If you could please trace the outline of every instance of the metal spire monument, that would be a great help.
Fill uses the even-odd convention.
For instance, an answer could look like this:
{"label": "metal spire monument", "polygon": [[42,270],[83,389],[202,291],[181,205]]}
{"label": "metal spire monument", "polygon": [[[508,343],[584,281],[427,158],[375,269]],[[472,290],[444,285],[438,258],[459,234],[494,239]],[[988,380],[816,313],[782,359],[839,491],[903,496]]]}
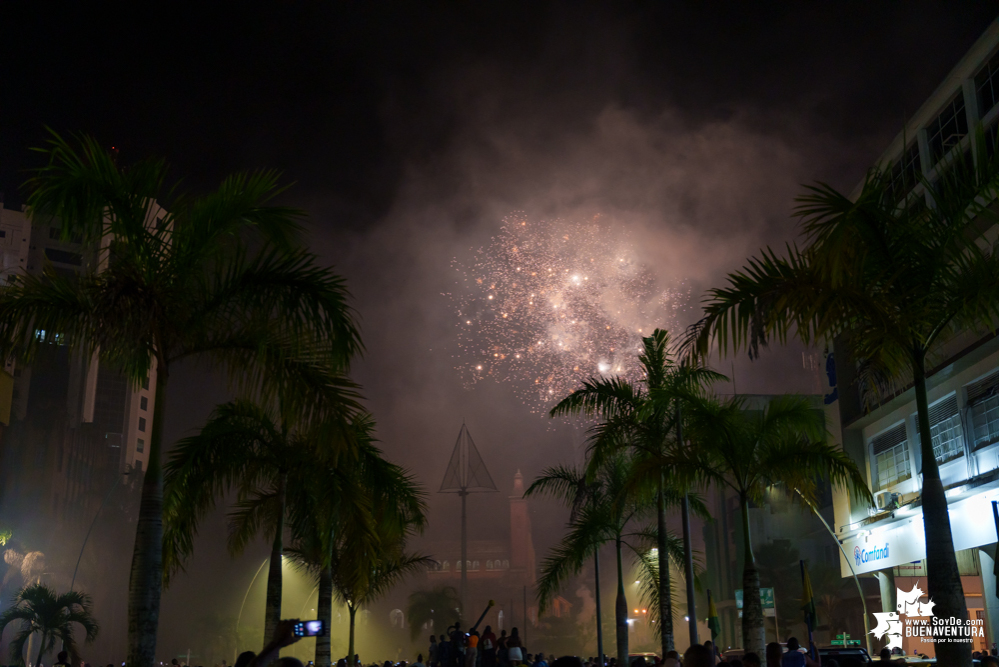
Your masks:
{"label": "metal spire monument", "polygon": [[467,523],[466,500],[469,493],[484,492],[496,492],[497,489],[472,439],[467,427],[463,421],[460,431],[440,488],[439,493],[457,493],[461,499],[461,556],[460,565],[461,569],[460,596],[463,616],[467,608]]}

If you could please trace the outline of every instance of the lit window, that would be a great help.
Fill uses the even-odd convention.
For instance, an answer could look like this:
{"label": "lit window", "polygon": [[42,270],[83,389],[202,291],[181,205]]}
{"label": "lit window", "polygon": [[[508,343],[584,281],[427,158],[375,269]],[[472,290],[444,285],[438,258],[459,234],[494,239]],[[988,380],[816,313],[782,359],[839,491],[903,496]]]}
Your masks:
{"label": "lit window", "polygon": [[487,560],[486,563],[486,569],[488,570],[492,570],[493,568],[493,561],[491,560]]}
{"label": "lit window", "polygon": [[[964,454],[963,435],[960,417],[958,412],[956,396],[952,395],[948,398],[938,402],[929,408],[930,429],[934,455],[938,463],[944,463]],[[916,431],[918,437],[919,431],[917,420]]]}
{"label": "lit window", "polygon": [[877,482],[877,489],[882,490],[910,478],[909,454],[904,425],[901,424],[872,438],[870,444],[874,459]]}
{"label": "lit window", "polygon": [[138,430],[142,432],[146,432],[146,419],[140,417],[139,419]]}
{"label": "lit window", "polygon": [[476,571],[480,569],[480,565],[479,561],[476,560],[472,562],[471,570]]}
{"label": "lit window", "polygon": [[975,449],[983,447],[999,441],[999,373],[995,373],[967,387],[967,394]]}
{"label": "lit window", "polygon": [[963,94],[959,93],[949,104],[948,103],[934,121],[927,128],[927,133],[932,164],[936,164],[949,150],[958,145],[963,138],[968,135],[968,126]]}
{"label": "lit window", "polygon": [[144,440],[142,439],[137,439],[137,443],[136,450],[137,453],[143,453],[144,451]]}
{"label": "lit window", "polygon": [[445,560],[446,561],[443,561],[442,567],[443,571],[449,571],[450,569],[450,565],[449,561]]}

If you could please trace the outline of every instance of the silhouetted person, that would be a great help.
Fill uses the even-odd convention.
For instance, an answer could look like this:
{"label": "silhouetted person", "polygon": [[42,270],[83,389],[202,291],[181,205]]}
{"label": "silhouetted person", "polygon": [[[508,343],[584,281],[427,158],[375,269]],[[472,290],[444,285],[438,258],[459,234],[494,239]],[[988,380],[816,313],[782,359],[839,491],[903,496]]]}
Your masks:
{"label": "silhouetted person", "polygon": [[507,647],[508,638],[506,630],[502,630],[497,640],[497,657],[498,667],[509,667],[508,645]]}
{"label": "silhouetted person", "polygon": [[[238,655],[236,662],[235,662],[233,667],[248,667],[249,663],[256,657],[256,653],[252,651],[246,651]],[[111,664],[107,667],[113,667]]]}
{"label": "silhouetted person", "polygon": [[714,657],[710,648],[704,645],[698,644],[692,644],[684,654],[682,663],[684,667],[713,667],[714,663]]}
{"label": "silhouetted person", "polygon": [[481,656],[481,667],[496,667],[497,651],[497,638],[491,627],[487,624],[481,637],[479,647],[479,652]]}
{"label": "silhouetted person", "polygon": [[744,667],[761,667],[760,657],[754,652],[749,652],[744,655],[742,659]]}
{"label": "silhouetted person", "polygon": [[523,645],[519,635],[518,628],[514,627],[511,631],[510,635],[507,640],[508,660],[513,667],[517,667],[522,661],[524,656],[523,651]]}
{"label": "silhouetted person", "polygon": [[781,667],[781,663],[783,651],[781,645],[776,642],[772,642],[767,645],[765,651],[766,667]]}
{"label": "silhouetted person", "polygon": [[478,654],[478,649],[479,635],[476,629],[472,629],[466,638],[466,646],[464,659],[466,667],[476,667],[476,661]]}
{"label": "silhouetted person", "polygon": [[879,654],[879,664],[883,663],[886,664],[892,664],[892,659],[891,650],[886,647],[882,648]]}

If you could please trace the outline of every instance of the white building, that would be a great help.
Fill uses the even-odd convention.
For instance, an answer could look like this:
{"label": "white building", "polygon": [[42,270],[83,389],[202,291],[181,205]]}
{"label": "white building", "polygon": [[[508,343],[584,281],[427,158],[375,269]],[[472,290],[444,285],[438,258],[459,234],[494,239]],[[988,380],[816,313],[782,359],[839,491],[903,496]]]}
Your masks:
{"label": "white building", "polygon": [[[836,530],[846,555],[841,557],[841,574],[875,576],[881,581],[883,608],[868,611],[895,611],[895,587],[907,590],[919,580],[925,581],[925,540],[920,506],[921,468],[914,390],[910,387],[893,397],[882,397],[880,404],[858,392],[847,350],[837,348],[835,360],[829,360],[828,416],[832,433],[866,473],[879,507],[872,510],[855,503],[842,491],[834,499]],[[999,601],[993,572],[997,533],[991,502],[999,499],[999,338],[994,334],[982,337],[966,333],[954,337],[927,363],[930,419],[934,447],[949,501],[953,534],[969,616],[985,620],[987,638],[976,640],[975,650],[990,648],[999,640]],[[994,140],[999,110],[999,23],[993,23],[917,112],[880,159],[890,166],[897,199],[922,196],[921,185],[909,191],[915,173],[932,181],[943,155],[962,150],[970,159],[979,159],[969,131],[980,122],[990,140]],[[904,650],[926,652],[929,646],[909,637]]]}

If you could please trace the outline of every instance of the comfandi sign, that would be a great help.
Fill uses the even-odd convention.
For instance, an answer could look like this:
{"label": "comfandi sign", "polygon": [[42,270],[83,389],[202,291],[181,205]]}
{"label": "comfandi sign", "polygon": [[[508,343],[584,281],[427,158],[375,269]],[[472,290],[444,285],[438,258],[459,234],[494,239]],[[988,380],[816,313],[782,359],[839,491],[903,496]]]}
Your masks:
{"label": "comfandi sign", "polygon": [[[918,509],[909,516],[898,516],[905,512],[904,508],[896,513],[896,520],[864,528],[842,542],[844,553],[841,559],[841,574],[850,577],[851,569],[858,574],[873,572],[924,559],[926,555],[924,528],[922,514]],[[999,498],[999,490],[990,490],[949,504],[949,510],[955,551],[996,543],[996,528],[993,521],[981,519],[992,515],[991,500]]]}
{"label": "comfandi sign", "polygon": [[875,546],[870,549],[862,548],[859,546],[854,546],[854,557],[857,567],[872,562],[886,560],[889,556],[889,543],[885,542],[881,547]]}

